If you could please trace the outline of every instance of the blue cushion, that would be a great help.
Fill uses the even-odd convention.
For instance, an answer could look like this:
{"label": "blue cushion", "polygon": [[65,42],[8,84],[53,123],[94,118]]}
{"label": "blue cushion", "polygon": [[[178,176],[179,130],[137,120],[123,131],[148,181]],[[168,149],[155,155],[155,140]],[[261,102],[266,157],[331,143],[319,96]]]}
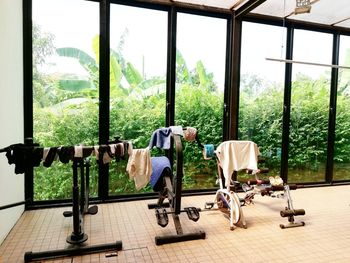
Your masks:
{"label": "blue cushion", "polygon": [[164,188],[162,176],[163,177],[168,171],[171,175],[171,167],[170,162],[168,158],[164,156],[160,157],[153,157],[151,158],[152,166],[152,175],[151,173],[150,183],[154,191],[160,191]]}

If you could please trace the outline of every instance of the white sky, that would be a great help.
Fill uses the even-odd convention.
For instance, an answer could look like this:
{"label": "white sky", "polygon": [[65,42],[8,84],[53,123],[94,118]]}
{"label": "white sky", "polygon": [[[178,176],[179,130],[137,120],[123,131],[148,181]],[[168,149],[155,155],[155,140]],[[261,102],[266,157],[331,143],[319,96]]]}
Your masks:
{"label": "white sky", "polygon": [[[167,12],[150,10],[111,4],[111,23],[110,27],[111,35],[111,48],[116,49],[119,43],[120,37],[126,28],[129,32],[124,45],[123,52],[125,59],[131,62],[141,73],[143,62],[146,76],[164,76],[166,72],[167,38]],[[62,0],[58,1],[48,0],[33,0],[33,21],[41,27],[43,31],[50,32],[55,35],[54,46],[59,47],[78,47],[93,56],[92,43],[93,37],[99,33],[99,8],[98,3],[78,0]],[[207,71],[214,73],[214,79],[223,91],[225,67],[226,20],[196,16],[184,14],[178,14],[178,26],[177,47],[184,57],[189,69],[193,69],[198,60],[202,60]],[[66,71],[76,71],[80,69],[71,61],[61,67]]]}
{"label": "white sky", "polygon": [[[143,9],[111,4],[111,48],[116,49],[121,35],[127,27],[129,32],[124,45],[123,53],[126,60],[131,62],[141,73],[143,62],[146,77],[166,75],[167,21],[167,12]],[[92,40],[99,32],[99,4],[95,2],[76,0],[33,0],[33,21],[41,27],[43,31],[53,33],[55,37],[54,46],[59,47],[78,47],[94,57],[92,46]],[[226,31],[226,20],[179,13],[177,21],[177,47],[184,57],[189,69],[193,69],[198,60],[202,60],[207,71],[214,73],[214,79],[223,91],[225,68]],[[265,57],[284,58],[285,54],[282,44],[285,40],[285,30],[281,27],[243,23],[242,63],[241,68],[242,73],[257,74],[270,80],[283,81],[284,71],[284,63],[266,61]],[[295,45],[294,59],[312,62],[331,63],[332,35],[297,30],[294,37]],[[303,72],[313,77],[317,77],[330,68],[311,66],[298,65],[293,67],[293,74],[299,71]],[[79,66],[71,61],[60,65],[64,70],[74,72],[81,70]],[[342,41],[342,48],[350,47],[350,40],[346,37],[347,41]]]}
{"label": "white sky", "polygon": [[[284,80],[284,76],[285,64],[277,62],[267,61],[266,58],[285,59],[285,48],[284,43],[286,39],[286,29],[281,27],[244,22],[243,24],[242,35],[242,58],[241,73],[253,73],[259,75],[264,78],[280,82]],[[332,35],[330,34],[301,30],[295,30],[294,35],[294,45],[293,60],[329,64],[332,62]],[[293,78],[299,71],[317,79],[320,75],[330,71],[331,67],[325,67],[297,64],[293,64]],[[350,45],[344,41],[342,46],[343,48],[350,47]]]}
{"label": "white sky", "polygon": [[142,73],[142,68],[144,67],[146,77],[157,76],[166,76],[167,54],[167,13],[160,11],[144,9],[112,4],[111,7],[110,44],[111,48],[116,50],[120,41],[120,39],[126,28],[128,31],[123,48],[123,54],[125,59],[130,62]]}

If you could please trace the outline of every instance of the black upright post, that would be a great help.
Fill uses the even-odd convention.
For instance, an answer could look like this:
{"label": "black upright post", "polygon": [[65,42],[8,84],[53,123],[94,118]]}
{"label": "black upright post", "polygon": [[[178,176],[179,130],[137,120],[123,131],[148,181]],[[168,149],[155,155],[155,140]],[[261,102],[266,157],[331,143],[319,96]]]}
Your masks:
{"label": "black upright post", "polygon": [[73,205],[72,207],[73,225],[73,229],[72,234],[67,237],[66,241],[71,244],[79,244],[85,242],[89,237],[84,233],[83,228],[83,215],[80,210],[81,203],[83,196],[80,196],[79,191],[79,187],[78,170],[80,170],[81,179],[83,177],[84,169],[83,160],[80,158],[74,158],[72,167],[73,171],[73,176],[72,195],[73,193],[72,201]]}
{"label": "black upright post", "polygon": [[183,152],[181,139],[179,135],[175,135],[174,138],[175,147],[176,151],[176,174],[174,175],[173,184],[173,191],[175,192],[175,196],[173,200],[175,213],[176,215],[180,214],[181,210],[181,201],[182,189],[183,169]]}
{"label": "black upright post", "polygon": [[86,160],[82,159],[80,165],[79,164],[80,170],[80,198],[79,203],[80,201],[79,208],[80,214],[82,214],[83,215],[85,211],[85,198],[87,193],[86,192],[86,180],[85,182],[86,176],[84,171],[86,168],[85,161]]}

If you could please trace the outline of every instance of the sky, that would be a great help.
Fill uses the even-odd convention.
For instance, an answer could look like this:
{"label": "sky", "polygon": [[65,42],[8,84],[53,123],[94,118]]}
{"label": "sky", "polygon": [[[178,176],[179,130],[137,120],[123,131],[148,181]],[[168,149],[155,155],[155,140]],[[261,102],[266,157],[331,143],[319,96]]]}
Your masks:
{"label": "sky", "polygon": [[[167,36],[167,13],[162,11],[144,9],[112,4],[111,9],[111,18],[110,33],[112,49],[117,49],[120,42],[120,37],[127,28],[128,32],[123,47],[123,53],[126,60],[131,62],[137,69],[148,77],[157,76],[164,76],[166,72]],[[59,47],[78,47],[94,57],[92,46],[92,38],[99,34],[99,4],[91,1],[71,0],[33,0],[33,21],[40,26],[43,31],[50,32],[55,35],[54,46]],[[212,73],[221,91],[224,87],[226,37],[226,20],[222,19],[179,13],[177,20],[177,49],[182,53],[189,69],[193,69],[198,60],[202,60],[207,71]],[[278,82],[283,81],[284,71],[284,63],[266,61],[266,57],[279,58],[284,58],[285,50],[284,44],[286,32],[284,28],[265,25],[259,25],[246,22],[243,25],[243,36],[241,73],[258,74],[264,78]],[[332,35],[298,30],[295,33],[295,46],[294,59],[306,61],[331,64]],[[302,72],[316,78],[330,68],[312,66],[296,65],[292,73]],[[77,62],[54,58],[51,62],[56,62],[60,70],[84,74]],[[350,41],[348,37],[342,43],[341,48],[350,47]],[[58,68],[47,65],[46,72],[54,71]]]}
{"label": "sky", "polygon": [[[110,33],[112,49],[117,49],[121,36],[127,28],[128,32],[123,48],[124,57],[129,61],[141,72],[144,66],[145,76],[164,76],[166,72],[167,40],[167,12],[150,10],[111,4],[111,18]],[[55,47],[78,47],[93,56],[92,40],[99,32],[99,17],[98,4],[94,2],[74,0],[63,0],[59,1],[45,0],[33,0],[33,21],[41,27],[43,31],[53,33],[55,37],[54,43]],[[224,85],[226,37],[226,20],[221,19],[178,14],[177,47],[184,57],[189,69],[193,69],[197,61],[202,60],[208,72],[214,73],[214,78],[222,90]],[[60,67],[66,70],[79,71],[71,60],[68,64]],[[65,60],[60,60],[67,64]],[[79,13],[79,19],[76,18]]]}

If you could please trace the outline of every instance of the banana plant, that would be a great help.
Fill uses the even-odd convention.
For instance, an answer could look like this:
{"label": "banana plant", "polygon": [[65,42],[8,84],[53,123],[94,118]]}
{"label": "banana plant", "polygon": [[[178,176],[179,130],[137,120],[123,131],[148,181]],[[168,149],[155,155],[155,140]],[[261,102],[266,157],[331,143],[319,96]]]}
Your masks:
{"label": "banana plant", "polygon": [[[85,52],[77,48],[69,47],[57,48],[56,51],[59,56],[77,59],[79,63],[87,72],[89,76],[88,80],[79,79],[75,76],[68,76],[68,78],[61,78],[59,81],[59,88],[63,90],[78,92],[84,92],[89,91],[96,97],[98,97],[99,76],[99,36],[96,36],[93,40],[93,48],[95,59]],[[110,88],[112,97],[119,96],[128,96],[140,84],[145,82],[142,76],[134,66],[130,62],[126,62],[121,54],[115,50],[110,49]],[[143,89],[146,85],[142,84],[139,88]]]}

